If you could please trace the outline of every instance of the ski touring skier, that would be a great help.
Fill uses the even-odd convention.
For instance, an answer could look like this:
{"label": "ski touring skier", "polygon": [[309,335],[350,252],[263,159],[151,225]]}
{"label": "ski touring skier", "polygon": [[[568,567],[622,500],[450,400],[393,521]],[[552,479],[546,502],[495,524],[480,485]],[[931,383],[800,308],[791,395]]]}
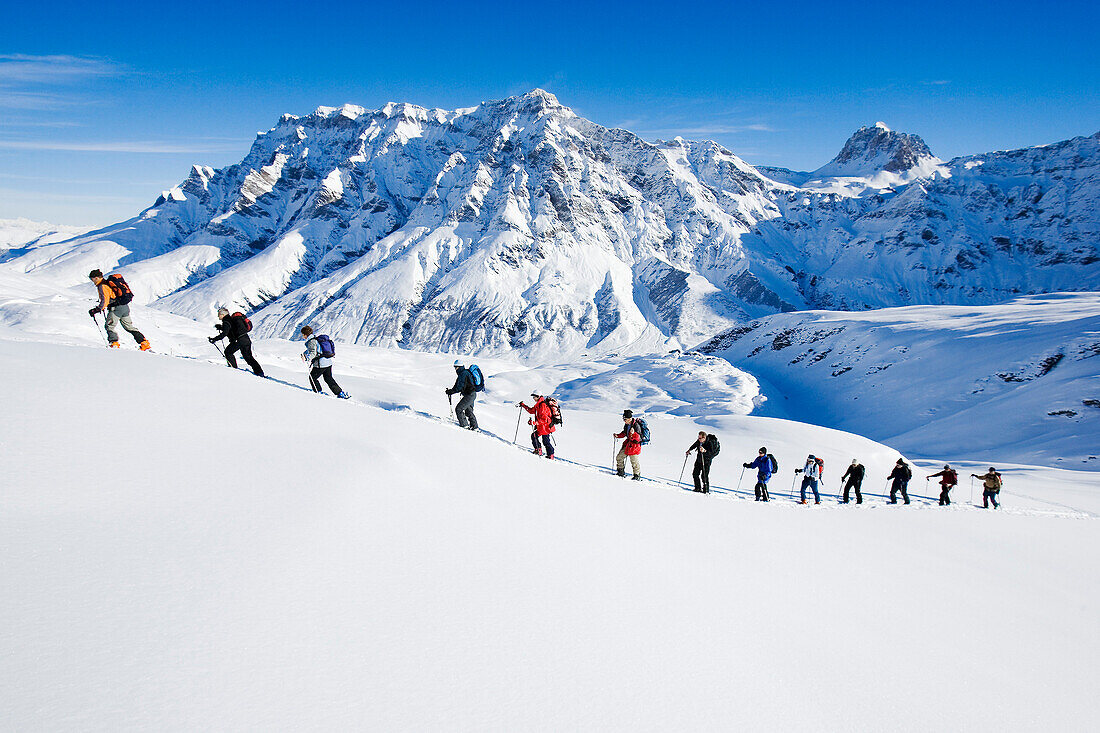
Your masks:
{"label": "ski touring skier", "polygon": [[755,496],[755,501],[762,501],[767,502],[770,498],[768,491],[767,484],[777,468],[774,458],[767,451],[766,447],[760,447],[757,458],[752,462],[743,464],[744,468],[757,468],[757,481],[754,488]]}
{"label": "ski touring skier", "polygon": [[343,391],[333,377],[332,370],[335,354],[335,347],[332,340],[325,334],[315,335],[311,326],[303,326],[300,332],[305,341],[306,350],[302,355],[302,359],[310,365],[309,379],[311,387],[315,393],[322,393],[321,378],[325,381],[334,395],[341,399],[349,399],[350,395]]}
{"label": "ski touring skier", "polygon": [[263,369],[253,356],[249,333],[251,329],[251,322],[242,312],[231,313],[226,307],[220,307],[217,312],[220,323],[215,325],[220,334],[208,339],[213,344],[224,338],[228,338],[228,343],[223,353],[228,365],[233,368],[237,368],[235,353],[240,352],[243,359],[256,375],[261,377],[265,376]]}
{"label": "ski touring skier", "polygon": [[99,296],[99,304],[88,311],[93,320],[99,312],[104,312],[104,326],[107,334],[108,346],[112,348],[121,348],[115,326],[119,325],[131,335],[141,350],[146,351],[151,348],[145,336],[133,325],[130,314],[130,305],[133,295],[121,275],[113,274],[106,279],[100,269],[94,269],[89,274],[89,278],[96,288]]}
{"label": "ski touring skier", "polygon": [[[459,426],[476,432],[479,428],[474,410],[477,392],[483,388],[484,382],[483,378],[479,380],[480,370],[473,366],[467,369],[462,359],[457,359],[453,364],[456,374],[456,380],[453,386],[445,391],[449,398],[454,394],[462,394],[460,399],[454,410]],[[474,369],[478,369],[475,374]]]}
{"label": "ski touring skier", "polygon": [[857,459],[853,459],[851,463],[841,478],[844,480],[842,503],[849,503],[850,489],[854,489],[856,500],[856,504],[862,504],[861,484],[865,474],[865,467],[859,463]]}
{"label": "ski touring skier", "polygon": [[800,504],[806,504],[806,490],[808,486],[811,489],[815,500],[815,504],[820,504],[820,497],[818,488],[822,475],[822,463],[812,454],[810,454],[803,468],[795,469],[796,474],[800,473],[804,474],[800,494],[801,497]]}
{"label": "ski touring skier", "polygon": [[893,504],[897,504],[896,495],[900,491],[905,505],[911,504],[907,492],[907,486],[909,481],[912,477],[912,469],[899,457],[893,469],[887,478],[891,482],[889,491],[890,499],[888,503]]}
{"label": "ski touring skier", "polygon": [[944,465],[943,470],[926,477],[926,481],[939,477],[940,479],[941,492],[939,498],[939,506],[945,506],[950,505],[950,500],[949,491],[956,485],[958,480],[957,473],[948,465]]}
{"label": "ski touring skier", "polygon": [[625,464],[629,457],[633,473],[633,480],[642,480],[640,458],[641,448],[647,432],[644,421],[640,418],[634,419],[632,410],[626,409],[623,413],[623,431],[614,435],[615,438],[625,438],[624,442],[616,455],[616,467],[617,475],[625,478]]}
{"label": "ski touring skier", "polygon": [[693,469],[694,491],[701,493],[710,493],[709,473],[713,458],[717,456],[720,450],[720,444],[716,436],[700,431],[697,441],[691,444],[685,453],[685,457],[690,455],[691,451],[696,450],[696,459]]}
{"label": "ski touring skier", "polygon": [[544,397],[536,393],[531,393],[534,403],[530,408],[522,401],[517,405],[533,416],[527,423],[533,427],[531,435],[533,449],[532,453],[542,456],[544,451],[547,459],[555,459],[555,449],[551,435],[555,430],[553,410],[549,402],[549,398]]}
{"label": "ski touring skier", "polygon": [[999,504],[997,500],[997,496],[1003,485],[1003,480],[1001,475],[994,467],[990,467],[988,473],[981,475],[971,474],[972,477],[982,479],[983,481],[983,508],[988,508],[991,502],[994,509],[999,509]]}

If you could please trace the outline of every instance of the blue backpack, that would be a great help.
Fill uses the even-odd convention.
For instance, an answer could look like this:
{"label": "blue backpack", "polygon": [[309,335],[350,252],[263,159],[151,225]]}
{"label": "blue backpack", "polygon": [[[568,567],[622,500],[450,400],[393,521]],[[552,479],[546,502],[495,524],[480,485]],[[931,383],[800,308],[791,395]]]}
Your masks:
{"label": "blue backpack", "polygon": [[328,335],[319,335],[315,337],[317,342],[320,357],[325,358],[333,358],[335,355],[335,345]]}
{"label": "blue backpack", "polygon": [[468,368],[473,382],[475,392],[482,392],[485,387],[485,382],[483,374],[477,365],[472,365]]}
{"label": "blue backpack", "polygon": [[650,442],[651,436],[648,426],[645,420],[641,418],[635,418],[635,430],[640,433],[641,436],[640,445],[646,445]]}

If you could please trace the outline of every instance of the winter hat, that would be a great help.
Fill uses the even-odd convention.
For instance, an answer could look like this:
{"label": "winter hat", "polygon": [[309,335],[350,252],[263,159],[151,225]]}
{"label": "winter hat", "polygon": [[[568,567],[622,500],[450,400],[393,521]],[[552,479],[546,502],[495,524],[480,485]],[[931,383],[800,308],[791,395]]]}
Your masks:
{"label": "winter hat", "polygon": [[458,359],[456,359],[453,364],[453,366],[457,368],[461,368],[465,366],[462,360]]}
{"label": "winter hat", "polygon": [[624,419],[628,419],[633,418],[633,415],[632,410],[627,409],[623,411],[623,417]]}
{"label": "winter hat", "polygon": [[811,453],[808,457],[808,459],[815,459],[815,456],[812,454]]}
{"label": "winter hat", "polygon": [[944,466],[944,470],[950,470],[950,466],[949,464],[945,464]]}
{"label": "winter hat", "polygon": [[851,463],[853,465],[858,465],[858,461],[857,459],[853,459]]}
{"label": "winter hat", "polygon": [[309,336],[314,332],[310,326],[303,326],[301,329],[301,334],[304,336]]}
{"label": "winter hat", "polygon": [[761,447],[758,452],[761,454],[765,454],[768,452],[767,451],[766,447]]}
{"label": "winter hat", "polygon": [[996,470],[994,467],[990,467],[989,470],[989,472],[996,472]]}
{"label": "winter hat", "polygon": [[531,395],[530,396],[536,399],[536,400],[542,398],[540,397],[542,396],[537,393],[533,392],[529,394]]}
{"label": "winter hat", "polygon": [[100,278],[104,277],[101,270],[97,269],[93,269],[89,274],[89,279]]}

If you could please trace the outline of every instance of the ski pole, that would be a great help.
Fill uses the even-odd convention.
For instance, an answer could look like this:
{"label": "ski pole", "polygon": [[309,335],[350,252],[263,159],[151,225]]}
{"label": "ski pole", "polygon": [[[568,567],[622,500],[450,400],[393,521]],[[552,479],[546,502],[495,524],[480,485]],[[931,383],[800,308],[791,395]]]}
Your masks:
{"label": "ski pole", "polygon": [[792,480],[791,488],[788,496],[789,500],[793,500],[793,492],[795,487],[795,483],[797,482],[798,475],[797,470]]}
{"label": "ski pole", "polygon": [[224,352],[221,348],[216,342],[210,342],[213,347],[217,350],[220,355],[224,358]]}
{"label": "ski pole", "polygon": [[613,450],[611,466],[612,470],[617,470],[617,438],[613,436]]}
{"label": "ski pole", "polygon": [[682,484],[682,480],[683,474],[686,468],[686,464],[689,456],[685,454],[684,464],[683,464],[680,475],[678,480],[678,484]]}
{"label": "ski pole", "polygon": [[452,419],[455,418],[454,410],[452,400],[452,394],[448,393],[449,414]]}
{"label": "ski pole", "polygon": [[[514,445],[518,439],[518,433],[522,416],[522,411],[519,411],[517,415],[517,423],[514,437],[513,441]],[[521,409],[517,404],[517,410]]]}
{"label": "ski pole", "polygon": [[971,476],[971,485],[970,500],[970,504],[973,504],[974,500],[974,478],[975,477]]}
{"label": "ski pole", "polygon": [[[109,349],[110,345],[109,334],[107,334],[106,329],[105,323],[106,319],[106,314],[104,319],[103,331],[105,335],[106,344]],[[97,331],[100,330],[100,324],[98,319],[95,314],[91,314],[91,318],[95,321],[97,327]]]}
{"label": "ski pole", "polygon": [[743,477],[745,470],[744,466],[743,468],[738,481],[736,492],[739,493]]}

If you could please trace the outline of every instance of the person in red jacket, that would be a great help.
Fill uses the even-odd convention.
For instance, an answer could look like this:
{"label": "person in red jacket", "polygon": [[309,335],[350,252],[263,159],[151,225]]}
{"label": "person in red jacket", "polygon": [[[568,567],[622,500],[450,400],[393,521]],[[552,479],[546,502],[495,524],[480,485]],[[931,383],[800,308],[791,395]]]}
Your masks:
{"label": "person in red jacket", "polygon": [[617,438],[625,438],[623,444],[616,457],[616,468],[618,476],[625,477],[625,463],[629,456],[633,472],[633,480],[642,480],[640,461],[638,457],[641,452],[641,442],[642,438],[641,429],[635,421],[631,410],[624,410],[623,415],[624,428],[622,432],[613,436]]}
{"label": "person in red jacket", "polygon": [[927,477],[926,481],[939,476],[940,480],[941,492],[939,498],[939,506],[951,505],[949,492],[957,483],[957,473],[949,465],[945,465],[942,471],[933,474]]}
{"label": "person in red jacket", "polygon": [[548,459],[554,459],[554,447],[550,436],[555,430],[552,419],[552,410],[544,397],[532,392],[531,394],[535,401],[533,406],[529,407],[522,401],[518,405],[534,417],[527,422],[534,427],[531,437],[534,448],[532,452],[539,456],[543,455],[543,447],[545,447],[545,453]]}

